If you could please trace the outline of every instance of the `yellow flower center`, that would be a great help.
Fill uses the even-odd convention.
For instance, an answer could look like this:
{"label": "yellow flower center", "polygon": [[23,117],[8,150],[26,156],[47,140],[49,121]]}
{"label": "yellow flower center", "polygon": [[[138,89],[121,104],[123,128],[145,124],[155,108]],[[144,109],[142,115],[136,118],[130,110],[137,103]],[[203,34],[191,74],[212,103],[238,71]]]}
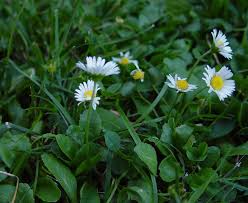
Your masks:
{"label": "yellow flower center", "polygon": [[120,64],[125,65],[129,64],[129,59],[125,57],[123,57],[120,62]]}
{"label": "yellow flower center", "polygon": [[133,79],[138,80],[140,79],[141,80],[145,79],[144,78],[144,72],[140,70],[138,70],[133,74],[132,78],[133,76]]}
{"label": "yellow flower center", "polygon": [[220,39],[216,41],[216,45],[217,47],[225,45],[224,44],[224,42]]}
{"label": "yellow flower center", "polygon": [[220,76],[214,75],[216,76],[212,76],[214,77],[212,78],[210,83],[213,88],[213,89],[217,90],[221,90],[223,88],[224,84],[224,82],[221,76]]}
{"label": "yellow flower center", "polygon": [[84,97],[89,98],[91,98],[93,93],[93,91],[92,90],[88,90],[84,92]]}
{"label": "yellow flower center", "polygon": [[187,81],[185,80],[177,80],[176,83],[177,88],[183,90],[184,90],[188,89],[189,85]]}

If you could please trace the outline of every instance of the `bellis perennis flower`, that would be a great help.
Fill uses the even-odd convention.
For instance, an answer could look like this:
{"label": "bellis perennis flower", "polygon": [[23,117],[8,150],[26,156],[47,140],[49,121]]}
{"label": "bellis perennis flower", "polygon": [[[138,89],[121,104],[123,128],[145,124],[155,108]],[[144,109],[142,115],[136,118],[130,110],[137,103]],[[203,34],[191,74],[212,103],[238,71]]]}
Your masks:
{"label": "bellis perennis flower", "polygon": [[138,62],[137,60],[133,60],[133,56],[131,56],[129,51],[125,53],[121,52],[120,53],[120,57],[112,57],[112,59],[113,61],[118,63],[122,65],[126,65],[132,63],[137,67],[138,67]]}
{"label": "bellis perennis flower", "polygon": [[232,50],[230,46],[229,47],[229,42],[228,42],[226,37],[225,34],[222,33],[222,31],[214,29],[211,33],[212,35],[215,47],[218,49],[218,53],[222,55],[223,56],[228,59],[232,59]]}
{"label": "bellis perennis flower", "polygon": [[192,84],[189,84],[186,79],[187,78],[181,78],[176,74],[174,77],[174,78],[169,74],[167,77],[167,78],[169,81],[170,82],[165,82],[168,86],[177,90],[177,92],[183,92],[194,91],[192,90],[197,89],[197,86]]}
{"label": "bellis perennis flower", "polygon": [[137,69],[133,70],[130,74],[133,78],[135,80],[140,80],[142,83],[144,80],[144,73],[145,75],[144,71],[142,71],[138,66]]}
{"label": "bellis perennis flower", "polygon": [[[75,95],[76,101],[80,102],[78,104],[78,105],[83,102],[90,101],[91,101],[93,93],[94,88],[94,84],[95,82],[91,80],[89,80],[86,82],[80,83],[79,88],[75,90]],[[93,97],[92,106],[95,111],[97,105],[99,105],[99,103],[100,97],[96,97],[97,91],[100,89],[97,83],[96,84],[94,98]]]}
{"label": "bellis perennis flower", "polygon": [[217,73],[215,69],[208,66],[205,69],[206,72],[203,73],[205,77],[202,78],[206,83],[209,88],[209,93],[213,91],[215,92],[221,101],[223,101],[226,97],[231,96],[231,95],[235,90],[235,81],[230,79],[233,75],[231,71],[225,66],[223,66]]}
{"label": "bellis perennis flower", "polygon": [[99,76],[97,75],[106,76],[117,74],[121,73],[120,72],[120,70],[116,63],[112,62],[113,61],[107,62],[106,61],[106,60],[100,57],[94,57],[96,56],[90,57],[86,57],[86,64],[85,64],[81,62],[80,61],[76,63],[76,66],[81,69],[93,75]]}

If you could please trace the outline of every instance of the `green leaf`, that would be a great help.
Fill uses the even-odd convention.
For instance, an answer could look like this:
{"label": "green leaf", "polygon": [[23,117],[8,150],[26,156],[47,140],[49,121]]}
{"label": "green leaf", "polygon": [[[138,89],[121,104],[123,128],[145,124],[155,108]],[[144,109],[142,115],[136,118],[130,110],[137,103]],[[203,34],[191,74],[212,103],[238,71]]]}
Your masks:
{"label": "green leaf", "polygon": [[188,201],[188,202],[193,203],[197,202],[198,200],[205,191],[210,183],[217,180],[218,176],[216,172],[211,168],[203,168],[198,174],[194,174],[187,177],[187,179],[186,179],[192,189],[195,190],[190,197]]}
{"label": "green leaf", "polygon": [[198,145],[200,146],[194,147],[188,147],[186,152],[187,156],[190,159],[188,160],[195,161],[203,161],[207,156],[208,147],[207,143],[203,142]]}
{"label": "green leaf", "polygon": [[56,140],[61,150],[68,158],[73,159],[75,155],[78,148],[78,144],[74,142],[71,138],[67,136],[62,134],[58,134],[57,136],[56,134]]}
{"label": "green leaf", "polygon": [[56,202],[60,199],[61,193],[60,189],[58,188],[56,183],[50,178],[46,177],[41,177],[43,178],[39,178],[38,181],[36,192],[36,194],[42,201],[49,202]]}
{"label": "green leaf", "polygon": [[102,152],[100,152],[94,156],[92,155],[87,158],[87,159],[82,162],[81,163],[76,169],[75,174],[76,176],[88,171],[94,167],[95,167],[97,163],[101,160],[102,156]]}
{"label": "green leaf", "polygon": [[80,203],[100,203],[100,199],[96,188],[91,184],[85,183],[80,190]]}
{"label": "green leaf", "polygon": [[170,124],[165,123],[162,128],[162,133],[160,139],[161,141],[169,144],[172,144],[172,130],[170,126],[168,125]]}
{"label": "green leaf", "polygon": [[[125,196],[129,196],[131,200],[135,200],[136,202],[149,203],[153,202],[153,198],[152,200],[153,194],[152,183],[148,180],[150,179],[140,179],[137,181],[130,181],[129,185],[127,189],[128,191],[128,195]],[[125,198],[125,199],[126,200],[128,198]]]}
{"label": "green leaf", "polygon": [[115,113],[111,111],[101,108],[97,108],[97,111],[102,121],[102,125],[104,129],[112,130],[113,131],[117,131],[125,129],[125,126],[122,120],[116,111],[116,113]]}
{"label": "green leaf", "polygon": [[144,143],[140,142],[135,146],[134,150],[138,156],[147,166],[154,176],[157,172],[157,157],[155,149],[149,144]]}
{"label": "green leaf", "polygon": [[122,84],[123,83],[115,83],[117,84],[110,85],[107,89],[106,91],[110,93],[114,94],[121,88]]}
{"label": "green leaf", "polygon": [[148,69],[148,73],[150,74],[152,83],[155,85],[157,85],[163,82],[161,81],[164,81],[164,77],[160,70],[156,68],[152,67],[153,68]]}
{"label": "green leaf", "polygon": [[179,178],[183,175],[183,171],[181,167],[180,168],[180,164],[176,161],[174,157],[170,155],[171,156],[169,156],[162,160],[159,166],[160,176],[165,182],[171,182],[178,178]]}
{"label": "green leaf", "polygon": [[28,184],[24,183],[23,183],[19,184],[19,186],[17,196],[16,202],[21,203],[32,203],[36,202],[34,200],[33,191]]}
{"label": "green leaf", "polygon": [[120,146],[120,140],[121,142],[119,135],[115,132],[110,131],[106,131],[104,134],[105,141],[106,145],[108,148],[109,149],[115,152],[119,150]]}
{"label": "green leaf", "polygon": [[67,166],[66,166],[60,161],[52,155],[50,154],[43,154],[42,157],[42,159],[46,167],[55,177],[61,185],[65,191],[72,202],[75,203],[77,202],[77,184],[76,179],[75,177]]}
{"label": "green leaf", "polygon": [[[99,135],[102,129],[102,122],[100,117],[97,112],[98,111],[91,111],[90,122],[89,134],[93,137],[95,137]],[[81,129],[85,129],[85,128],[87,124],[87,118],[88,110],[85,110],[80,116],[80,118],[79,125]]]}
{"label": "green leaf", "polygon": [[234,129],[235,125],[235,120],[232,120],[222,119],[217,121],[216,121],[212,127],[212,130],[209,136],[210,139],[213,139],[222,137],[227,135]]}
{"label": "green leaf", "polygon": [[202,163],[201,161],[201,166],[206,167],[212,167],[217,161],[220,157],[220,149],[218,147],[214,146],[209,146],[211,147],[208,147],[207,157]]}
{"label": "green leaf", "polygon": [[13,134],[9,132],[6,132],[0,140],[0,157],[9,168],[17,165],[23,161],[19,158],[25,154],[22,152],[26,152],[25,156],[26,155],[28,155],[31,150],[31,145],[29,140],[26,135],[22,134]]}
{"label": "green leaf", "polygon": [[[17,195],[15,201],[15,202],[20,203],[34,203],[33,191],[28,184],[24,183],[20,183],[18,187]],[[3,184],[5,185],[0,185],[0,197],[1,203],[8,203],[12,202],[13,196],[15,192],[15,186],[11,185]]]}
{"label": "green leaf", "polygon": [[228,156],[237,156],[248,155],[248,141],[243,144],[236,147],[230,144],[226,144],[222,145],[222,151],[229,151]]}
{"label": "green leaf", "polygon": [[84,132],[79,126],[75,125],[71,125],[71,127],[70,125],[66,131],[66,135],[73,139],[75,142],[81,145],[82,145],[82,143]]}
{"label": "green leaf", "polygon": [[125,83],[124,83],[120,91],[120,92],[122,96],[126,96],[130,95],[133,91],[135,87],[135,83],[131,82],[127,82]]}
{"label": "green leaf", "polygon": [[13,197],[15,190],[15,186],[11,185],[0,185],[0,193],[1,203],[10,203]]}
{"label": "green leaf", "polygon": [[174,142],[175,140],[175,144],[176,142],[178,146],[182,147],[188,140],[192,134],[194,129],[189,126],[184,124],[184,125],[179,126],[175,128],[176,135],[174,135],[173,140]]}
{"label": "green leaf", "polygon": [[0,144],[0,157],[2,161],[6,164],[6,166],[10,168],[11,167],[13,162],[15,158],[15,157],[14,153],[11,152],[8,147],[1,143]]}

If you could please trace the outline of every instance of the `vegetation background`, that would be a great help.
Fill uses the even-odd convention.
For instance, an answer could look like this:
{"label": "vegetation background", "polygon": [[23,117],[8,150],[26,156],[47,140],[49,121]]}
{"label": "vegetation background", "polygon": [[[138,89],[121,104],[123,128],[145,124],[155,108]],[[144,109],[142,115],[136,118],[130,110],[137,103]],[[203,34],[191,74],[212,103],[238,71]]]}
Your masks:
{"label": "vegetation background", "polygon": [[[56,1],[44,0],[40,1],[30,0],[0,0],[0,171],[0,203],[13,201],[25,203],[40,202],[109,202],[138,202],[142,203],[175,202],[248,202],[248,165],[247,161],[248,147],[247,137],[248,129],[248,0],[233,1],[229,0],[136,0]],[[78,60],[84,61],[86,56],[102,56],[109,60],[121,51],[130,51],[145,72],[145,82],[135,81],[129,76],[133,65],[121,66],[121,75],[105,78],[101,84],[101,104],[92,114],[90,122],[90,144],[82,143],[86,122],[87,105],[77,105],[73,93],[80,83],[87,80],[88,76],[74,66]],[[209,95],[206,90],[177,96],[176,91],[163,86],[167,74],[174,73],[186,77],[196,60],[200,60],[191,79],[201,89],[204,85],[201,79],[205,64],[218,67],[218,63],[231,67],[236,83],[236,93],[221,103],[215,95]],[[210,33],[213,28],[221,29],[227,36],[234,53],[233,59],[229,61],[209,55],[201,60],[200,56],[207,51],[212,40]]]}

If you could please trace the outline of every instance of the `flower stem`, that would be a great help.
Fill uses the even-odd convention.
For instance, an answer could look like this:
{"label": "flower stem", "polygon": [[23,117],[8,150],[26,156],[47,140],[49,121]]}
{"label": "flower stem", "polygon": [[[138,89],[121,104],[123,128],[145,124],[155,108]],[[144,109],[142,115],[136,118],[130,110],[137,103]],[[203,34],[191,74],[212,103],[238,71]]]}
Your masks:
{"label": "flower stem", "polygon": [[208,51],[201,55],[193,65],[191,69],[190,70],[188,78],[188,81],[192,75],[193,72],[196,67],[201,60],[210,53],[213,51],[210,49]]}
{"label": "flower stem", "polygon": [[88,144],[89,140],[89,133],[90,123],[92,110],[92,106],[94,98],[96,93],[95,94],[96,90],[96,83],[94,80],[93,92],[92,94],[90,103],[89,108],[87,112],[87,121],[85,129],[85,139],[83,143]]}

